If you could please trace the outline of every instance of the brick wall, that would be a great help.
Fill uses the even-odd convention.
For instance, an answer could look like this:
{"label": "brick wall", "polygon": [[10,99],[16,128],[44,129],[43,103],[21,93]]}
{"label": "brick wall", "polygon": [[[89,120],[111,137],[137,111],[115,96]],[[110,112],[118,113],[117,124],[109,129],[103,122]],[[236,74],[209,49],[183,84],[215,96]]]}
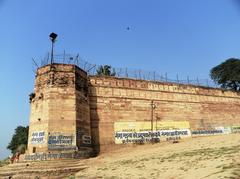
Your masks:
{"label": "brick wall", "polygon": [[116,129],[126,124],[140,126],[144,126],[143,128],[151,129],[150,122],[155,124],[151,127],[158,128],[167,124],[175,129],[174,125],[190,126],[185,128],[193,130],[209,130],[221,127],[240,126],[240,97],[239,93],[225,90],[187,85],[183,85],[167,83],[109,77],[87,76],[87,73],[74,65],[59,64],[55,64],[51,66],[49,65],[39,68],[36,75],[34,93],[31,100],[30,126],[29,130],[28,153],[32,154],[35,147],[37,152],[58,152],[62,150],[54,150],[48,146],[54,146],[57,139],[56,135],[62,135],[67,138],[72,137],[71,147],[87,147],[91,146],[98,152],[120,147],[124,146],[116,144]]}
{"label": "brick wall", "polygon": [[221,126],[231,126],[240,124],[240,95],[237,93],[225,90],[187,85],[183,85],[167,83],[146,81],[129,79],[122,79],[111,77],[97,77],[91,76],[89,92],[92,133],[93,142],[96,149],[103,151],[117,146],[115,144],[114,123],[122,121],[130,122],[135,121],[151,121],[151,103],[153,102],[156,107],[153,110],[153,118],[154,122],[171,121],[189,121],[190,127],[193,130],[206,130]]}
{"label": "brick wall", "polygon": [[90,136],[90,118],[88,101],[87,76],[86,72],[73,65],[54,64],[53,66],[48,65],[38,69],[35,81],[34,96],[31,102],[31,108],[28,147],[28,153],[51,152],[58,152],[62,150],[75,150],[77,146],[79,148],[85,146],[82,139],[83,135]]}

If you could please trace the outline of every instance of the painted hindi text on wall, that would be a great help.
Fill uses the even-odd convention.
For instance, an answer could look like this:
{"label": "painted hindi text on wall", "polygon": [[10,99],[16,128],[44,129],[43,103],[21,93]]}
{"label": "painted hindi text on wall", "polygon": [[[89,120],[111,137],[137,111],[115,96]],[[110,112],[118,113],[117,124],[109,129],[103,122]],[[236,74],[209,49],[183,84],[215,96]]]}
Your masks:
{"label": "painted hindi text on wall", "polygon": [[168,138],[177,137],[181,138],[182,137],[189,137],[191,136],[191,132],[189,128],[189,123],[186,123],[186,121],[180,122],[182,121],[177,121],[175,124],[174,121],[166,121],[164,122],[159,122],[159,124],[157,124],[153,125],[153,131],[151,128],[152,123],[150,122],[115,122],[114,126],[115,134],[115,143],[117,144],[134,143],[146,143],[154,141],[154,142],[158,142],[162,140],[168,140]]}
{"label": "painted hindi text on wall", "polygon": [[69,150],[74,149],[77,147],[75,146],[74,145],[74,135],[61,133],[59,132],[55,132],[57,133],[51,133],[48,137],[48,149],[53,150]]}
{"label": "painted hindi text on wall", "polygon": [[43,144],[44,142],[44,138],[45,134],[44,131],[35,131],[37,132],[33,132],[31,136],[31,144]]}

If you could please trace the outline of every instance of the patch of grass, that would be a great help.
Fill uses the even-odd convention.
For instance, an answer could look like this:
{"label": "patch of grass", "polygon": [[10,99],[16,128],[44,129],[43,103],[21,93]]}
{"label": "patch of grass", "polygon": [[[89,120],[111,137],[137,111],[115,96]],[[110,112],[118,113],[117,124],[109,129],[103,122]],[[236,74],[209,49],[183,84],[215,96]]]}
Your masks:
{"label": "patch of grass", "polygon": [[2,167],[9,164],[10,162],[9,163],[9,158],[7,158],[5,159],[0,161],[0,167]]}
{"label": "patch of grass", "polygon": [[229,163],[231,164],[222,166],[222,168],[221,172],[226,172],[224,171],[230,170],[232,171],[231,174],[234,175],[227,178],[233,178],[235,179],[236,178],[240,178],[240,169],[239,171],[240,164],[238,163]]}
{"label": "patch of grass", "polygon": [[75,176],[71,174],[68,178],[69,179],[75,179]]}
{"label": "patch of grass", "polygon": [[235,154],[240,152],[240,145],[236,146],[227,147],[215,148],[210,148],[200,149],[189,151],[177,153],[175,153],[166,157],[161,158],[161,160],[170,160],[168,159],[174,160],[178,158],[185,157],[202,156],[202,157],[198,158],[203,160],[208,159],[212,159],[208,157],[214,157],[216,159],[223,156],[224,155]]}
{"label": "patch of grass", "polygon": [[156,159],[156,157],[154,156],[152,156],[151,159]]}
{"label": "patch of grass", "polygon": [[145,167],[145,165],[140,165],[135,167],[141,169]]}
{"label": "patch of grass", "polygon": [[134,164],[138,162],[139,161],[137,161],[130,159],[128,160],[122,160],[118,162],[119,164],[123,165],[130,164]]}
{"label": "patch of grass", "polygon": [[223,166],[223,169],[236,169],[234,170],[239,171],[239,168],[240,164],[235,163],[231,163],[228,165]]}
{"label": "patch of grass", "polygon": [[240,172],[234,172],[236,171],[232,172],[233,175],[238,176],[239,179],[240,177]]}
{"label": "patch of grass", "polygon": [[147,158],[143,158],[138,161],[149,161],[151,159]]}
{"label": "patch of grass", "polygon": [[233,168],[232,165],[227,165],[229,166],[223,166],[222,169],[225,170],[232,169]]}
{"label": "patch of grass", "polygon": [[181,170],[185,170],[184,167],[180,167],[179,169]]}

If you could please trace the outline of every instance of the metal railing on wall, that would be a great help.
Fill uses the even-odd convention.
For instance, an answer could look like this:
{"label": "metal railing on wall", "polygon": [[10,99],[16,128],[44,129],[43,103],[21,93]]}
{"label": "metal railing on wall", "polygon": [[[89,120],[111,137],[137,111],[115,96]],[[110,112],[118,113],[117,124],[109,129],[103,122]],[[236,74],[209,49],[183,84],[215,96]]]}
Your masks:
{"label": "metal railing on wall", "polygon": [[[175,79],[167,77],[170,75],[166,72],[162,74],[156,71],[148,71],[139,69],[123,68],[116,68],[111,66],[111,71],[115,73],[114,77],[115,76],[121,78],[127,78],[143,80],[155,81],[162,82],[166,82],[180,84],[186,84],[198,86],[211,87],[216,88],[221,88],[210,79],[206,79],[192,78],[188,76],[184,79],[180,78],[177,74],[175,78]],[[79,56],[79,54],[74,55],[70,54],[64,52],[63,54],[58,54],[54,55],[54,63],[69,64],[73,64],[79,67],[88,73],[88,75],[93,75],[91,76],[97,75],[97,71],[101,65],[98,65],[90,63]],[[37,68],[50,64],[50,55],[49,52],[46,56],[41,59],[39,66],[33,58],[33,62],[34,72],[35,72]]]}

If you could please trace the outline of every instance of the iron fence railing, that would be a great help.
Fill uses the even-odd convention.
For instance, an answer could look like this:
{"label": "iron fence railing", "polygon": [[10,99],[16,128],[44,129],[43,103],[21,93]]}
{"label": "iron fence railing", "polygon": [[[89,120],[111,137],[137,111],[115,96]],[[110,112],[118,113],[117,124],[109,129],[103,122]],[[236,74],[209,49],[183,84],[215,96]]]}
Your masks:
{"label": "iron fence railing", "polygon": [[[177,74],[175,79],[169,78],[167,73],[162,74],[156,71],[149,71],[136,69],[126,68],[119,68],[111,67],[111,72],[115,72],[115,76],[121,78],[128,78],[144,80],[167,82],[181,84],[187,84],[199,86],[211,87],[216,88],[221,88],[210,79],[204,79],[194,78],[194,79],[187,76],[186,79],[180,79],[178,75]],[[87,75],[97,75],[97,71],[101,65],[92,64],[82,58],[77,54],[78,55],[73,55],[65,53],[61,54],[58,54],[53,56],[53,61],[54,63],[73,64],[79,67],[84,70],[89,74]],[[49,53],[44,57],[42,59],[39,65],[37,65],[35,60],[33,60],[34,64],[34,71],[39,67],[44,66],[48,64],[50,64],[51,59],[51,57]]]}

